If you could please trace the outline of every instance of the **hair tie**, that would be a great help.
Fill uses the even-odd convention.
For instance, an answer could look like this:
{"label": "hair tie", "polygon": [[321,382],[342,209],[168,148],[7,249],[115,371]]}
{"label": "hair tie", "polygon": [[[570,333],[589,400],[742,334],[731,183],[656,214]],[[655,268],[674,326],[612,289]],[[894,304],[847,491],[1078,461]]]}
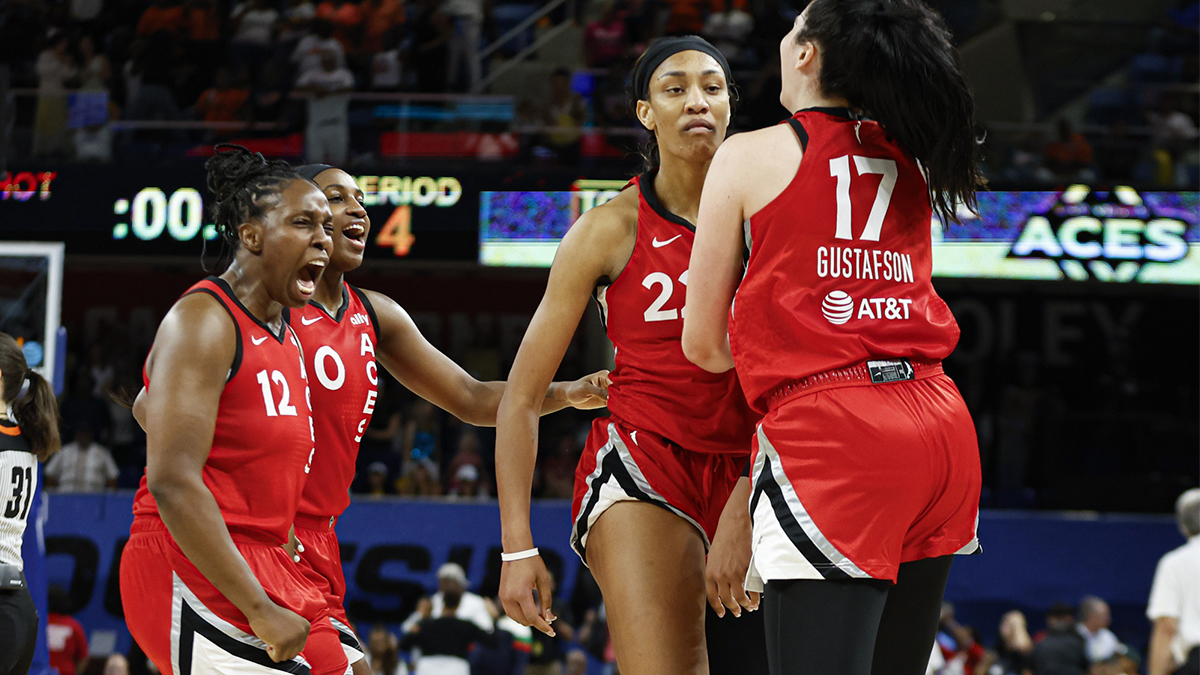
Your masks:
{"label": "hair tie", "polygon": [[27,374],[23,379],[22,384],[16,396],[13,400],[14,403],[27,395],[31,386],[31,381]]}

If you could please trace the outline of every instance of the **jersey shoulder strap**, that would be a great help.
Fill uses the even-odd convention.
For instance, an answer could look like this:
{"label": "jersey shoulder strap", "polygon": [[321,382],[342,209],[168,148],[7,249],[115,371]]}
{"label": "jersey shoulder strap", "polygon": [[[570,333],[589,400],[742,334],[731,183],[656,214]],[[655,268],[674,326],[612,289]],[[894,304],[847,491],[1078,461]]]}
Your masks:
{"label": "jersey shoulder strap", "polygon": [[[380,328],[378,318],[372,303],[368,298],[364,290],[360,288],[347,283],[346,286],[358,299],[362,304],[370,319],[375,338],[376,344],[380,343]],[[344,304],[349,305],[348,301]]]}
{"label": "jersey shoulder strap", "polygon": [[205,293],[216,299],[231,317],[235,330],[235,355],[228,374],[226,382],[231,381],[238,371],[243,359],[243,341],[241,329],[234,309],[230,306],[228,295],[221,286],[211,281],[219,278],[214,276],[203,280],[208,283],[201,282],[184,293],[183,297],[197,293]]}

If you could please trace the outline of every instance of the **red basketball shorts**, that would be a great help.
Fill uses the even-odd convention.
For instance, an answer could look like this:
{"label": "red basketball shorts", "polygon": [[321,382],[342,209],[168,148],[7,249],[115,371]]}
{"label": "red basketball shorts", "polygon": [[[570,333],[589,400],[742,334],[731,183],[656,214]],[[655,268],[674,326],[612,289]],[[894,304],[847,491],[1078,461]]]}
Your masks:
{"label": "red basketball shorts", "polygon": [[301,556],[300,566],[305,575],[321,593],[325,601],[330,620],[338,631],[342,646],[350,663],[354,663],[365,658],[365,650],[350,624],[344,607],[346,587],[338,539],[333,528],[337,518],[314,518],[298,514],[295,519],[295,535],[305,549]]}
{"label": "red basketball shorts", "polygon": [[953,554],[968,554],[980,551],[976,532],[981,479],[977,439],[970,415],[955,384],[938,369],[916,379],[885,384],[858,383],[790,397],[773,406],[758,428],[754,446],[752,477],[753,558],[747,588],[755,590],[759,582],[780,579],[834,579],[871,578],[895,581],[900,563]]}
{"label": "red basketball shorts", "polygon": [[130,539],[123,551],[120,566],[120,588],[126,622],[135,640],[160,670],[166,675],[276,675],[280,672],[317,675],[345,675],[350,669],[334,626],[330,621],[322,597],[280,546],[233,534],[233,541],[272,601],[312,621],[312,627],[303,653],[293,660],[275,664],[266,653],[265,644],[253,635],[245,616],[230,602],[186,558],[160,520],[145,517],[135,519]]}
{"label": "red basketball shorts", "polygon": [[747,461],[747,455],[718,454],[689,451],[654,433],[629,426],[614,417],[595,419],[576,471],[572,512],[573,522],[571,545],[586,565],[586,546],[588,532],[605,509],[620,501],[642,501],[664,508],[692,524],[703,538],[707,551],[725,505]]}

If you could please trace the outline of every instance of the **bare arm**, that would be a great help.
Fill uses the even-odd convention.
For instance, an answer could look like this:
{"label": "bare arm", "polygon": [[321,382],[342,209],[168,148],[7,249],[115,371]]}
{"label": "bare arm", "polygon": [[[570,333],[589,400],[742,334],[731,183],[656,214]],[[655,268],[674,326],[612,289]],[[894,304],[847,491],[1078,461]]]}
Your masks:
{"label": "bare arm", "polygon": [[[377,356],[381,364],[405,387],[469,424],[477,426],[496,426],[497,412],[506,388],[506,382],[480,382],[426,340],[407,312],[395,301],[377,292],[365,291],[379,320],[380,345]],[[601,371],[574,382],[553,383],[542,398],[539,413],[544,415],[571,406],[582,408],[604,407],[606,401],[607,373]]]}
{"label": "bare arm", "polygon": [[743,609],[757,609],[760,595],[754,592],[747,593],[744,588],[744,581],[750,564],[752,535],[749,502],[751,491],[750,477],[744,476],[738,480],[723,509],[706,561],[706,590],[709,603],[719,617],[723,617],[727,608],[740,618]]}
{"label": "bare arm", "polygon": [[[538,408],[569,344],[598,279],[611,277],[612,259],[626,253],[634,235],[612,214],[621,213],[618,207],[606,205],[583,215],[565,236],[558,249],[545,293],[518,351],[498,414],[496,468],[504,552],[527,551],[534,546],[530,525],[530,494],[537,450]],[[549,576],[541,559],[536,557],[503,564],[500,596],[507,614],[517,621],[553,636],[548,620],[552,603]],[[534,603],[532,591],[537,589],[539,603]],[[613,252],[605,256],[596,252]]]}
{"label": "bare arm", "polygon": [[734,367],[728,339],[728,315],[741,270],[743,207],[737,188],[744,156],[737,152],[737,136],[726,141],[717,151],[706,177],[699,209],[696,234],[689,265],[689,277],[687,289],[687,309],[682,336],[682,346],[686,357],[696,365],[711,372],[724,372]]}
{"label": "bare arm", "polygon": [[1147,675],[1168,675],[1175,670],[1176,664],[1171,649],[1171,645],[1178,630],[1178,619],[1174,617],[1161,617],[1155,620],[1149,647]]}
{"label": "bare arm", "polygon": [[158,331],[148,367],[156,386],[153,395],[144,397],[147,434],[147,485],[158,505],[159,514],[182,551],[200,572],[247,617],[254,632],[268,644],[268,651],[276,662],[292,658],[302,649],[308,634],[308,621],[272,602],[232,541],[215,499],[203,481],[202,471],[211,450],[218,409],[226,375],[235,355],[235,326],[223,309],[207,295],[197,294],[183,298],[167,315]]}

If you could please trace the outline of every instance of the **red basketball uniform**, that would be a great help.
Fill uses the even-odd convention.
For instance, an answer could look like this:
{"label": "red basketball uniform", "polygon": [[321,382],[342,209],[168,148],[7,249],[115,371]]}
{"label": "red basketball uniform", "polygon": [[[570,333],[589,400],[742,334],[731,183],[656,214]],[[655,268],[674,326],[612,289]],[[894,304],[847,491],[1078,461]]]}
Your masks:
{"label": "red basketball uniform", "polygon": [[691,223],[667,211],[655,197],[653,173],[632,180],[629,186],[639,190],[636,241],[629,260],[616,279],[595,292],[609,338],[615,346],[615,366],[607,404],[612,418],[596,420],[576,473],[572,545],[584,560],[587,533],[600,514],[615,501],[640,500],[663,506],[697,526],[708,545],[721,512],[747,458],[757,416],[746,403],[734,371],[712,374],[690,363],[682,352],[681,339],[688,268],[695,229]]}
{"label": "red basketball uniform", "polygon": [[[237,350],[220,400],[210,453],[202,477],[218,506],[235,545],[273,601],[313,622],[304,653],[292,661],[274,665],[243,615],[187,559],[163,523],[144,476],[135,497],[132,533],[121,559],[121,593],[130,632],[162,672],[178,675],[212,672],[306,672],[342,675],[349,667],[321,595],[281,547],[286,542],[315,450],[307,380],[300,344],[285,320],[277,333],[249,313],[224,280],[210,276],[184,293],[208,293],[228,311],[236,327]],[[155,389],[147,374],[144,384],[150,397]]]}
{"label": "red basketball uniform", "polygon": [[800,167],[786,190],[748,220],[749,261],[731,311],[730,344],[747,399],[765,415],[756,438],[753,473],[754,571],[763,579],[868,577],[894,580],[900,562],[979,550],[975,532],[980,484],[978,448],[971,418],[954,384],[943,374],[940,363],[956,346],[960,329],[931,284],[931,207],[923,169],[877,122],[856,118],[845,109],[822,108],[799,111],[789,122],[804,151]]}
{"label": "red basketball uniform", "polygon": [[349,489],[354,478],[359,444],[374,411],[378,389],[378,368],[375,351],[378,340],[378,325],[373,308],[362,290],[344,283],[340,309],[332,315],[314,301],[290,314],[290,322],[304,346],[307,369],[311,376],[316,452],[295,521],[296,535],[306,550],[301,555],[301,564],[324,595],[334,624],[341,634],[343,646],[351,663],[364,658],[366,651],[350,626],[344,607],[346,588],[339,546],[333,526],[350,502]]}

